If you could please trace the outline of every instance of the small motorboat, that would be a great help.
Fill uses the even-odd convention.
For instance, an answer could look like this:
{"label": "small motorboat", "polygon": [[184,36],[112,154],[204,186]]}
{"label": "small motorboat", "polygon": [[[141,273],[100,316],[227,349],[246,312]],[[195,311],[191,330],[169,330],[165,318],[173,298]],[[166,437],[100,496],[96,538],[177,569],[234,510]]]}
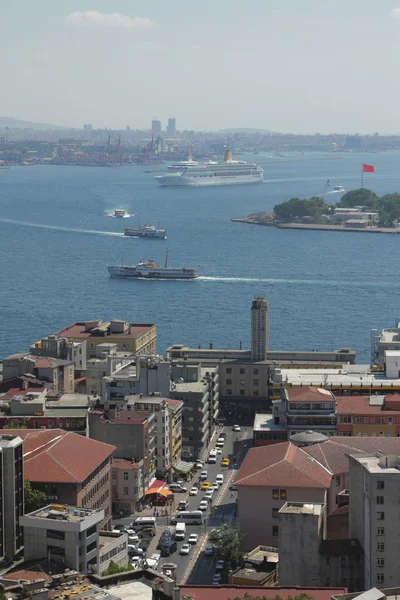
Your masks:
{"label": "small motorboat", "polygon": [[339,185],[338,186],[334,186],[333,191],[336,192],[345,192],[345,190],[343,186]]}
{"label": "small motorboat", "polygon": [[123,218],[127,215],[126,214],[125,210],[121,209],[116,209],[113,216],[116,218]]}

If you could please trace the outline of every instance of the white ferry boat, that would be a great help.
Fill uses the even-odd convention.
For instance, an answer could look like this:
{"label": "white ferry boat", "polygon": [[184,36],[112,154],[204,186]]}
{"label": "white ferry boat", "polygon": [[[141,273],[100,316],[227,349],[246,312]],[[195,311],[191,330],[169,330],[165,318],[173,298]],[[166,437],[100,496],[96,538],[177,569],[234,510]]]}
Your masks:
{"label": "white ferry boat", "polygon": [[151,260],[141,262],[136,265],[107,266],[107,269],[111,277],[142,279],[156,279],[163,280],[170,279],[174,280],[181,279],[196,279],[198,276],[198,269],[183,266],[181,267],[168,267],[168,250],[167,253],[164,268]]}
{"label": "white ferry boat", "polygon": [[122,209],[115,209],[113,214],[114,218],[125,218],[127,215],[126,211]]}
{"label": "white ferry boat", "polygon": [[210,161],[203,164],[187,164],[177,168],[177,165],[172,165],[173,169],[164,175],[156,176],[155,178],[161,186],[208,186],[257,183],[263,181],[263,169],[254,163],[248,163],[244,161],[236,161],[232,159],[232,153],[228,151],[225,153],[223,162]]}

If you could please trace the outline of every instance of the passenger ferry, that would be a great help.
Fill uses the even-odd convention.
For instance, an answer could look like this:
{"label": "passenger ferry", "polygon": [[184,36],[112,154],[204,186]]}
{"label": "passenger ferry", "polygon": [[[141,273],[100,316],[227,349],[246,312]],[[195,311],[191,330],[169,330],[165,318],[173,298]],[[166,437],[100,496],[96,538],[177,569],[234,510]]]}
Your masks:
{"label": "passenger ferry", "polygon": [[167,235],[167,231],[163,229],[157,229],[156,227],[149,224],[145,224],[142,228],[139,223],[138,228],[125,228],[124,232],[124,236],[129,237],[141,237],[161,239],[166,239]]}
{"label": "passenger ferry", "polygon": [[134,266],[129,265],[113,266],[107,266],[107,269],[111,277],[125,278],[146,279],[170,279],[174,280],[181,279],[196,279],[198,276],[198,269],[187,267],[168,267],[168,250],[167,250],[164,268],[151,260],[148,260],[141,262]]}
{"label": "passenger ferry", "polygon": [[254,163],[248,163],[244,161],[237,161],[232,159],[232,153],[228,151],[225,153],[223,162],[210,161],[203,164],[182,164],[182,166],[172,165],[172,169],[164,175],[156,176],[155,178],[161,186],[206,186],[225,185],[257,183],[263,181],[263,169]]}

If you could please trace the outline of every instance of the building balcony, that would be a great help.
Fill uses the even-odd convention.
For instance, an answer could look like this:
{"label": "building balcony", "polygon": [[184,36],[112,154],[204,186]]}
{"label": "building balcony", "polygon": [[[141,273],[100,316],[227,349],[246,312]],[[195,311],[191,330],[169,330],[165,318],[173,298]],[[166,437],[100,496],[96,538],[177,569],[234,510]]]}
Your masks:
{"label": "building balcony", "polygon": [[325,416],[326,415],[330,415],[334,412],[332,408],[326,409],[289,409],[289,407],[286,411],[287,415],[321,415]]}
{"label": "building balcony", "polygon": [[313,418],[315,419],[296,417],[288,417],[287,422],[287,427],[293,427],[302,426],[307,427],[310,429],[317,427],[325,426],[330,427],[336,427],[336,418]]}

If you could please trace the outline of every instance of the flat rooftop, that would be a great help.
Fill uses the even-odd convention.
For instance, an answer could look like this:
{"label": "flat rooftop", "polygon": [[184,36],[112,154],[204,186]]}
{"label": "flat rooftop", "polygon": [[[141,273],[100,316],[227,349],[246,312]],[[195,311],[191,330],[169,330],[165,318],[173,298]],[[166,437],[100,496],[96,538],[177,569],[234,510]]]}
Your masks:
{"label": "flat rooftop", "polygon": [[174,382],[176,392],[183,392],[181,393],[190,392],[194,392],[201,393],[205,392],[207,387],[207,383],[202,381],[190,382],[178,382]]}
{"label": "flat rooftop", "polygon": [[152,600],[153,594],[151,584],[147,582],[143,579],[142,581],[131,581],[126,583],[122,583],[118,585],[108,588],[108,592],[115,598],[122,600],[132,600],[133,598],[136,600]]}
{"label": "flat rooftop", "polygon": [[369,473],[376,474],[393,474],[400,475],[400,456],[391,455],[386,458],[384,455],[378,454],[373,455],[351,455],[355,460],[367,469]]}
{"label": "flat rooftop", "polygon": [[279,375],[275,372],[272,379],[274,385],[310,386],[333,387],[349,387],[353,386],[379,389],[383,387],[393,386],[400,387],[400,379],[387,379],[384,374],[371,372],[369,365],[346,365],[339,369],[279,369]]}
{"label": "flat rooftop", "polygon": [[323,508],[323,504],[319,503],[303,503],[287,502],[279,511],[280,513],[285,514],[296,514],[313,515],[320,516]]}
{"label": "flat rooftop", "polygon": [[119,379],[123,379],[136,378],[137,374],[137,368],[135,363],[131,361],[131,363],[124,365],[117,370],[113,372],[113,374],[109,377],[116,377]]}
{"label": "flat rooftop", "polygon": [[128,338],[135,339],[148,332],[155,327],[155,324],[145,324],[127,323],[127,327],[123,332],[110,332],[110,321],[101,322],[101,321],[97,327],[93,327],[90,331],[86,331],[86,322],[76,322],[64,328],[57,332],[58,335],[68,338],[75,338],[82,339],[108,337],[119,338]]}
{"label": "flat rooftop", "polygon": [[282,425],[276,425],[273,418],[272,413],[256,413],[253,426],[253,431],[286,431],[286,427]]}
{"label": "flat rooftop", "polygon": [[261,545],[256,548],[244,556],[244,562],[249,562],[259,564],[263,563],[265,561],[279,563],[279,555],[278,548],[274,547],[264,546]]}
{"label": "flat rooftop", "polygon": [[63,505],[49,505],[23,516],[26,517],[41,519],[50,519],[54,521],[73,522],[77,523],[82,522],[88,517],[94,514],[100,513],[101,511],[97,509],[86,509],[79,507],[75,507]]}
{"label": "flat rooftop", "polygon": [[393,343],[397,342],[400,343],[400,330],[397,328],[391,328],[389,329],[383,329],[380,335],[380,337],[379,341],[382,343]]}

